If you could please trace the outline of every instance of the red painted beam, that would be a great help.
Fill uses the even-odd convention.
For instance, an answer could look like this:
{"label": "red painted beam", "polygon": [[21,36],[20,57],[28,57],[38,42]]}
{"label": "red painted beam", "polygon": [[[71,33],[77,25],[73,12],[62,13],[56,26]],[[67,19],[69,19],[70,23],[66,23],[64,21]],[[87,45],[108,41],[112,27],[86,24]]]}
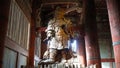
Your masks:
{"label": "red painted beam", "polygon": [[101,62],[115,62],[114,58],[103,58],[105,59],[101,59]]}

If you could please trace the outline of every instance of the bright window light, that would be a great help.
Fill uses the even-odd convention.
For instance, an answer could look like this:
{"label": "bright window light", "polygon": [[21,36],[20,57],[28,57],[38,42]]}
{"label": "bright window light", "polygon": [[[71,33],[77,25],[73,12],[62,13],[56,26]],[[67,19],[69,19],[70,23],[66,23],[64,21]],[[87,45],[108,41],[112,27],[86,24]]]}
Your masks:
{"label": "bright window light", "polygon": [[77,51],[77,41],[75,39],[71,44],[72,51],[75,52]]}

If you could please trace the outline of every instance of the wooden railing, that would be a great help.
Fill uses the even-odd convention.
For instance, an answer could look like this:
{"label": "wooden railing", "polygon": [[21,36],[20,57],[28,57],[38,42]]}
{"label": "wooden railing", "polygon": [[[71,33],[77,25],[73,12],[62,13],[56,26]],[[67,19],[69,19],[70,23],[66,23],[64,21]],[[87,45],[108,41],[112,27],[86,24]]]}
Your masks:
{"label": "wooden railing", "polygon": [[[92,65],[86,67],[81,65],[82,64],[76,63],[56,63],[52,64],[40,64],[36,67],[34,67],[35,68],[96,68],[96,64]],[[24,66],[21,68],[33,68],[33,67],[28,67]]]}
{"label": "wooden railing", "polygon": [[80,65],[82,64],[76,63],[69,63],[71,64],[67,63],[59,63],[57,64],[45,64],[41,65],[43,64],[39,65],[39,67],[37,68],[96,68],[96,67],[95,63],[94,65],[87,66],[87,67]]}

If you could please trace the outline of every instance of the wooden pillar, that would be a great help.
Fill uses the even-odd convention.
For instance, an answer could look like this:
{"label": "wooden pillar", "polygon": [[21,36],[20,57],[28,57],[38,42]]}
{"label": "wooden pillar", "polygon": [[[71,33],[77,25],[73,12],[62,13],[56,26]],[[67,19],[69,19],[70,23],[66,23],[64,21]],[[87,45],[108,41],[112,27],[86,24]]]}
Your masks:
{"label": "wooden pillar", "polygon": [[33,68],[34,68],[34,58],[35,46],[35,31],[36,33],[35,28],[35,24],[34,19],[32,14],[32,16],[30,26],[30,38],[29,49],[29,53],[28,62],[28,66],[32,67]]}
{"label": "wooden pillar", "polygon": [[33,2],[32,5],[32,12],[31,17],[30,30],[30,36],[29,40],[30,38],[29,42],[30,40],[29,45],[29,52],[28,61],[28,65],[30,68],[34,68],[34,64],[35,50],[35,40],[36,34],[35,21],[35,14],[36,10],[35,5],[36,7],[36,2],[35,1],[31,1]]}
{"label": "wooden pillar", "polygon": [[108,12],[110,25],[111,33],[112,37],[112,41],[114,50],[114,54],[115,58],[116,68],[120,68],[120,52],[119,54],[120,50],[120,0],[106,0]]}
{"label": "wooden pillar", "polygon": [[85,11],[84,21],[85,27],[85,39],[86,53],[87,62],[87,66],[94,64],[98,65],[97,66],[96,68],[101,68],[101,63],[100,54],[98,42],[97,33],[97,29],[96,16],[95,5],[94,0],[83,0],[83,8],[86,8],[82,11]]}
{"label": "wooden pillar", "polygon": [[77,39],[77,46],[78,44],[77,48],[77,52],[80,64],[82,64],[82,66],[86,66],[86,57],[85,44],[84,34],[83,25],[80,25],[82,26],[78,26],[80,27],[79,30],[80,32],[78,33],[80,33],[78,38]]}
{"label": "wooden pillar", "polygon": [[7,27],[9,14],[10,2],[12,0],[0,0],[0,68],[2,68],[3,60],[4,49],[5,43],[5,39],[7,31]]}

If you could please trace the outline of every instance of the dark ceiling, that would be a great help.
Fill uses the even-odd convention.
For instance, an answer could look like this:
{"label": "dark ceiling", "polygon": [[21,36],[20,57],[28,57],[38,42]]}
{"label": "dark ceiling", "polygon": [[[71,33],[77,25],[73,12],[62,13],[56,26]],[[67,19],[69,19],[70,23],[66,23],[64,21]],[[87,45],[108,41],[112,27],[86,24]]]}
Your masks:
{"label": "dark ceiling", "polygon": [[[48,22],[52,17],[53,19],[54,13],[54,11],[57,5],[58,6],[65,8],[69,8],[74,6],[79,5],[80,8],[84,8],[82,7],[83,3],[84,0],[36,0],[37,4],[36,5],[38,6],[35,6],[41,8],[40,15],[41,18],[40,27],[46,27],[48,23]],[[96,14],[96,18],[97,26],[98,30],[97,28],[99,38],[104,39],[112,38],[111,37],[111,36],[109,24],[108,15],[106,3],[106,0],[95,0]],[[76,24],[81,23],[81,20],[80,22],[82,15],[81,17],[82,13],[78,13],[74,11],[72,12],[71,12],[66,15],[65,16],[71,19],[71,20],[74,25],[78,25]]]}
{"label": "dark ceiling", "polygon": [[[36,0],[39,5],[40,3],[39,8],[41,8],[41,13],[40,18],[41,16],[41,23],[42,21],[41,25],[44,27],[47,26],[48,21],[52,18],[53,18],[55,8],[57,7],[55,6],[59,6],[65,8],[69,8],[74,6],[79,5],[80,8],[82,8],[82,0]],[[106,4],[105,0],[95,0],[96,12],[97,16],[96,14],[96,19],[98,23],[104,23],[108,22],[108,17]],[[71,12],[65,16],[71,18],[72,22],[75,24],[77,24],[80,19],[81,14],[74,11],[72,12]]]}

